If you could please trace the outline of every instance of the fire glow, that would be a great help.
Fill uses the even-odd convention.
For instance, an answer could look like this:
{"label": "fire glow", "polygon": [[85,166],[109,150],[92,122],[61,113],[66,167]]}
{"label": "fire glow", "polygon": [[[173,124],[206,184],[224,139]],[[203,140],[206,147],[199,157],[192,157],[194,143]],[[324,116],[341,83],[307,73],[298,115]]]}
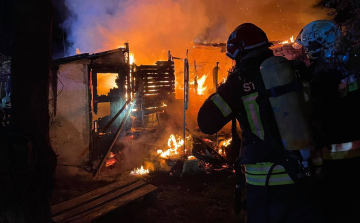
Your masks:
{"label": "fire glow", "polygon": [[230,139],[222,141],[220,144],[220,147],[225,147],[229,146],[232,140],[231,137]]}
{"label": "fire glow", "polygon": [[137,168],[132,171],[131,171],[130,175],[144,175],[149,173],[149,170],[148,169],[144,169],[144,168],[142,165],[141,168]]}
{"label": "fire glow", "polygon": [[165,151],[159,150],[156,152],[163,158],[167,158],[172,157],[179,154],[179,153],[178,149],[182,147],[184,145],[184,141],[180,136],[176,139],[174,135],[172,134],[171,134],[168,140],[168,147],[170,148]]}
{"label": "fire glow", "polygon": [[198,78],[197,84],[198,82],[197,94],[200,95],[204,95],[205,91],[207,88],[208,87],[203,85],[205,85],[206,77],[207,79],[208,75],[203,75],[199,80]]}
{"label": "fire glow", "polygon": [[[291,35],[290,39],[282,42],[279,44],[283,44],[294,43],[294,37],[292,36]],[[290,41],[289,42],[289,40],[290,40]]]}
{"label": "fire glow", "polygon": [[196,157],[191,155],[191,156],[188,157],[188,160],[196,160],[197,158]]}
{"label": "fire glow", "polygon": [[111,152],[109,157],[107,161],[106,162],[106,167],[108,167],[113,165],[118,161],[114,158],[115,156],[113,152]]}
{"label": "fire glow", "polygon": [[134,53],[130,52],[129,57],[129,62],[131,65],[135,63],[135,60]]}

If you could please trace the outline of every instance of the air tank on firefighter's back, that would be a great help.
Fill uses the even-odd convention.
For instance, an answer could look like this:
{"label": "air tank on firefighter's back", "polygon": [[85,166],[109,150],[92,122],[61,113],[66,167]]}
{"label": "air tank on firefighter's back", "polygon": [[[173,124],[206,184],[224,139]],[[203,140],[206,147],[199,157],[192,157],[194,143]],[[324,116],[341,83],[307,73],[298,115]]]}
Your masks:
{"label": "air tank on firefighter's back", "polygon": [[[274,112],[275,117],[278,128],[281,135],[284,147],[288,150],[310,149],[313,145],[313,139],[309,120],[306,111],[307,101],[309,100],[304,92],[304,89],[300,90],[293,89],[286,93],[275,97],[270,97],[269,99]],[[269,58],[263,62],[260,69],[265,86],[267,90],[278,86],[282,86],[290,83],[295,80],[295,71],[292,69],[290,61],[283,57],[279,56],[275,56],[270,58]]]}

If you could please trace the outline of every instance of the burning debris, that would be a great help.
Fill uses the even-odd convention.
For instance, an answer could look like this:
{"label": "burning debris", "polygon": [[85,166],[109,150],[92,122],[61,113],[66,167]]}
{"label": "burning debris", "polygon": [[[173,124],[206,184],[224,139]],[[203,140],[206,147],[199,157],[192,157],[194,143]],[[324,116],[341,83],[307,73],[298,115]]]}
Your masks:
{"label": "burning debris", "polygon": [[144,175],[149,173],[149,170],[148,169],[144,169],[144,168],[142,165],[141,168],[137,168],[132,171],[131,171],[130,175]]}
{"label": "burning debris", "polygon": [[230,145],[232,140],[231,138],[227,140],[224,140],[220,143],[219,147],[226,147]]}
{"label": "burning debris", "polygon": [[106,162],[106,167],[108,167],[113,165],[118,162],[117,161],[117,159],[116,161],[115,156],[113,152],[111,152],[109,157]]}
{"label": "burning debris", "polygon": [[170,148],[165,151],[159,150],[156,152],[163,158],[167,158],[176,156],[179,154],[179,150],[178,149],[182,147],[184,144],[184,140],[179,136],[178,136],[177,140],[173,134],[171,134],[168,140],[168,147]]}

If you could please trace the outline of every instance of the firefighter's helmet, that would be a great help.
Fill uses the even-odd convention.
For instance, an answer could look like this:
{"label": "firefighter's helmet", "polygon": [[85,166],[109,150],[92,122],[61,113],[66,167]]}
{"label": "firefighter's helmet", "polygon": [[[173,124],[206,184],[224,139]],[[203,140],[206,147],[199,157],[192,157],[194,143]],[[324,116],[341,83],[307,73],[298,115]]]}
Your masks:
{"label": "firefighter's helmet", "polygon": [[272,45],[269,42],[265,32],[262,29],[251,23],[243,23],[234,30],[230,35],[227,41],[227,51],[226,55],[234,60],[238,57],[239,53],[251,51],[255,49],[266,45],[268,46]]}
{"label": "firefighter's helmet", "polygon": [[335,50],[335,46],[337,38],[341,36],[341,32],[337,25],[330,21],[326,20],[317,20],[308,24],[304,27],[296,38],[296,42],[303,46],[306,52],[310,59],[318,59],[322,55],[325,60],[331,58],[334,54]]}

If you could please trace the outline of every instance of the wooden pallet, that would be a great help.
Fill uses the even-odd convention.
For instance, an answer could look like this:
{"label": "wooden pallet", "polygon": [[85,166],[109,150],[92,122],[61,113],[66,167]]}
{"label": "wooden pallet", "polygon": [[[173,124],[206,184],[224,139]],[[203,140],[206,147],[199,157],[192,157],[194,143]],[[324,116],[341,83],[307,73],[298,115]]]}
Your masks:
{"label": "wooden pallet", "polygon": [[95,219],[120,207],[132,201],[155,191],[157,188],[140,180],[133,178],[116,182],[83,195],[75,198],[53,206],[51,208],[53,215],[53,221],[59,223],[71,222],[76,223],[90,222]]}

